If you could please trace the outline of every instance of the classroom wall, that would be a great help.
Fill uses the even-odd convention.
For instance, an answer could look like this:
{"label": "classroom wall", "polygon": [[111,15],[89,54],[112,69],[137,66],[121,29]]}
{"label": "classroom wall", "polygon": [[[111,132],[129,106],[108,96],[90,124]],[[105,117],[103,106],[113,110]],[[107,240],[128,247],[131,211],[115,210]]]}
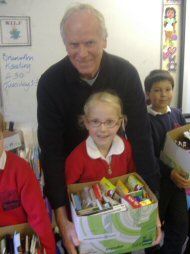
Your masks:
{"label": "classroom wall", "polygon": [[[67,54],[62,42],[59,30],[59,24],[66,7],[76,1],[68,0],[5,0],[7,4],[0,4],[0,16],[30,16],[31,20],[31,33],[32,45],[19,47],[1,47],[0,57],[1,81],[3,96],[4,113],[7,121],[15,121],[18,128],[22,128],[26,134],[28,143],[36,141],[35,134],[37,125],[36,114],[36,89],[38,80],[40,76],[49,66],[58,61]],[[104,14],[108,31],[108,42],[107,51],[127,59],[136,66],[142,82],[150,70],[160,67],[161,20],[162,12],[162,1],[158,0],[138,0],[134,1],[128,0],[88,0],[83,2],[92,4]],[[6,67],[15,62],[15,57],[24,57],[30,57],[30,60],[22,60],[30,65],[29,70],[21,68],[11,70]],[[16,82],[20,83],[26,81],[28,86],[22,87],[15,87],[5,88],[4,83],[10,73],[15,77],[14,73],[17,73],[17,77]],[[8,59],[12,62],[7,65]],[[21,77],[25,75],[25,80]],[[19,79],[20,72],[22,75]]]}

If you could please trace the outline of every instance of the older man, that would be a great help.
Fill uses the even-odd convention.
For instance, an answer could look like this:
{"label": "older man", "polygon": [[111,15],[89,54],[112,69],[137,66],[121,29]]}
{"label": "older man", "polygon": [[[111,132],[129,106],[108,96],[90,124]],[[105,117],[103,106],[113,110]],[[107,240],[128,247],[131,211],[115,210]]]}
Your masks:
{"label": "older man", "polygon": [[78,4],[66,11],[61,23],[61,33],[68,55],[59,62],[52,66],[41,76],[37,90],[38,110],[38,137],[41,150],[41,164],[44,171],[45,179],[45,192],[49,199],[52,206],[55,210],[56,219],[66,247],[68,252],[74,254],[76,253],[75,246],[79,244],[73,225],[67,218],[65,210],[66,200],[66,190],[64,174],[64,165],[66,156],[71,152],[73,148],[85,138],[86,134],[78,125],[78,117],[82,112],[83,105],[89,95],[96,91],[108,89],[114,90],[122,99],[124,107],[124,112],[128,117],[128,123],[126,131],[128,137],[132,144],[135,160],[139,174],[144,178],[155,192],[158,190],[159,174],[153,154],[152,144],[144,96],[139,76],[135,68],[127,61],[121,58],[109,54],[104,51],[107,44],[107,32],[102,14],[91,6],[86,4]]}

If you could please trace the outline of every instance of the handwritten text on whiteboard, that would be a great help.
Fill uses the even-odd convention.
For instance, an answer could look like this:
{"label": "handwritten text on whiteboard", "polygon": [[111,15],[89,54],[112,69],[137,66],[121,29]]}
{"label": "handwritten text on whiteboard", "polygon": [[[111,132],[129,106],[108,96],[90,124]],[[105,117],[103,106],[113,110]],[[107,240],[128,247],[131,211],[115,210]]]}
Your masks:
{"label": "handwritten text on whiteboard", "polygon": [[39,76],[38,69],[36,69],[36,60],[34,56],[27,52],[14,54],[13,52],[3,52],[0,54],[1,70],[1,87],[3,103],[4,116],[7,121],[17,121],[19,122],[36,121],[36,112],[37,108],[36,97],[36,92]]}
{"label": "handwritten text on whiteboard", "polygon": [[34,79],[32,75],[31,74],[32,66],[34,59],[34,57],[27,54],[19,55],[11,55],[4,53],[3,52],[2,57],[2,58],[4,69],[3,90],[5,90],[13,88],[24,88],[22,89],[27,90],[31,87],[37,86],[38,80],[39,79]]}

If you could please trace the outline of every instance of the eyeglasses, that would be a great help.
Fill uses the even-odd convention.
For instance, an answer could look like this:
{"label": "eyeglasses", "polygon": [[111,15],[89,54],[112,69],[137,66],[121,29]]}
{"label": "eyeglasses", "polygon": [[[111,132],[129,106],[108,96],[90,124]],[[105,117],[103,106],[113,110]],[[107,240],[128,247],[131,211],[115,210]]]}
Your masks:
{"label": "eyeglasses", "polygon": [[88,122],[91,126],[92,127],[100,127],[103,123],[104,125],[104,126],[108,128],[112,128],[119,124],[119,120],[122,118],[118,119],[109,119],[103,122],[97,119],[94,119],[88,120]]}

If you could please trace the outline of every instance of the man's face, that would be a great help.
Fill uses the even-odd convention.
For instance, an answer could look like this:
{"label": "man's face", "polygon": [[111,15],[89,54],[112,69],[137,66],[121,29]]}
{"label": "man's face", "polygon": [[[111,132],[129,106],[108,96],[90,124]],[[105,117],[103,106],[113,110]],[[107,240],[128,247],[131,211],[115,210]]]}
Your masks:
{"label": "man's face", "polygon": [[103,38],[98,20],[95,16],[83,10],[84,11],[79,11],[71,15],[68,19],[65,24],[65,44],[68,55],[72,63],[77,70],[80,74],[82,78],[88,79],[92,79],[97,73],[99,69],[101,61],[104,47],[106,49],[106,39]]}

